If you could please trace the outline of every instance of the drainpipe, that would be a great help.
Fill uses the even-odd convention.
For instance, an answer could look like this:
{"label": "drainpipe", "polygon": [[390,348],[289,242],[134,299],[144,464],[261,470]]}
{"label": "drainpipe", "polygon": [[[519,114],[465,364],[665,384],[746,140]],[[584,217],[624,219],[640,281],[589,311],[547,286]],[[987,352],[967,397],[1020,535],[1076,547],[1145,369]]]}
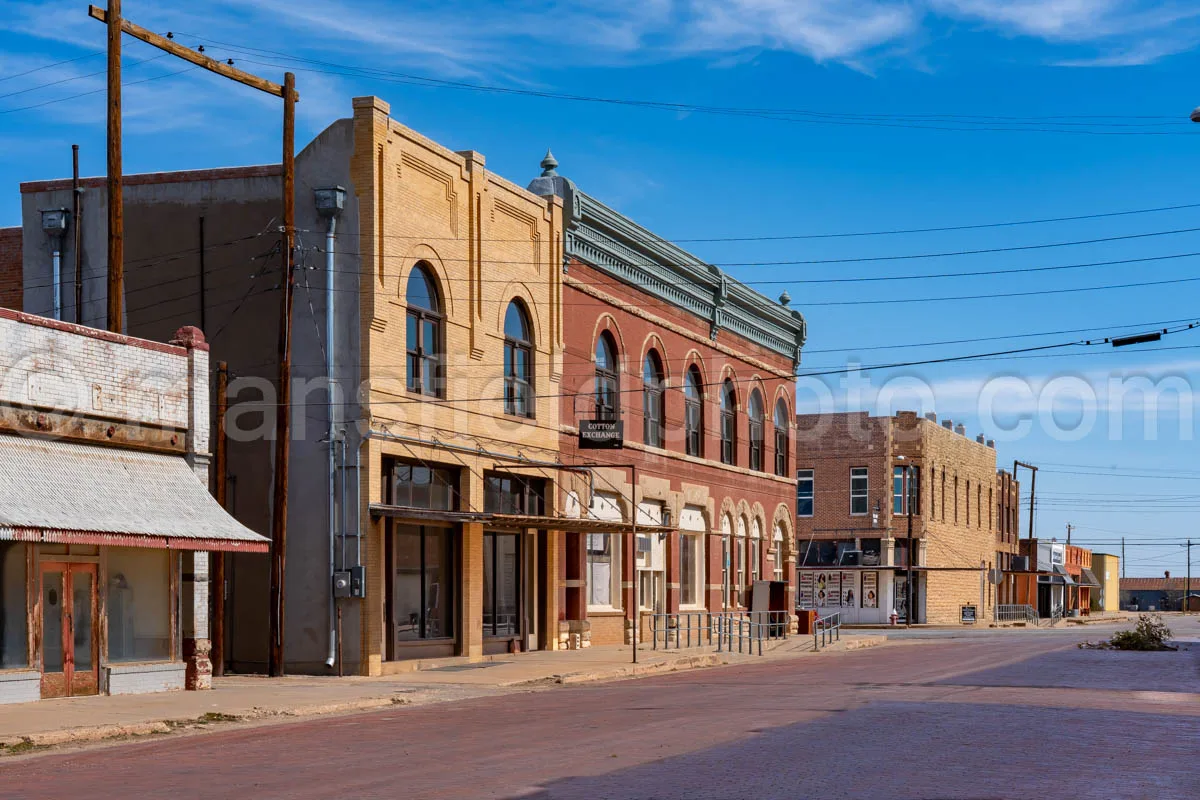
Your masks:
{"label": "drainpipe", "polygon": [[41,213],[43,230],[51,237],[53,243],[52,260],[52,281],[53,301],[52,305],[53,319],[62,320],[62,292],[61,261],[63,240],[68,224],[70,212],[64,208],[44,210]]}
{"label": "drainpipe", "polygon": [[344,207],[345,189],[339,186],[314,190],[314,200],[318,213],[327,220],[326,245],[326,284],[325,347],[328,407],[327,464],[328,470],[329,600],[328,604],[329,624],[327,667],[331,668],[335,665],[338,646],[333,575],[336,570],[337,516],[337,454],[339,434],[338,393],[336,387],[335,326],[335,251],[337,218]]}

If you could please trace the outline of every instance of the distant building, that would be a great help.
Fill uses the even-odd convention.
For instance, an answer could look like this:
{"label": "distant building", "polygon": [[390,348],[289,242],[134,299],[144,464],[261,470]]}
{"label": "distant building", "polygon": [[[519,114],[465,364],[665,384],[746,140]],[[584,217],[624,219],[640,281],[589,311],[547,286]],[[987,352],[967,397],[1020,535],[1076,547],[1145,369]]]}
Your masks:
{"label": "distant building", "polygon": [[914,622],[952,624],[991,620],[996,603],[1012,602],[1013,586],[991,580],[1010,564],[1016,551],[1019,486],[1007,472],[998,471],[995,447],[982,438],[968,439],[962,426],[905,411],[888,418],[859,412],[797,416],[797,540],[798,606],[818,609],[822,613],[837,611],[847,623],[886,623],[893,609],[902,621],[907,613],[908,553],[908,505],[911,501],[914,557]]}
{"label": "distant building", "polygon": [[1186,579],[1179,577],[1172,578],[1168,571],[1163,577],[1151,578],[1120,578],[1120,605],[1123,610],[1148,611],[1178,611],[1182,609],[1185,593],[1190,596],[1200,592],[1200,578],[1192,577],[1189,587],[1185,587]]}
{"label": "distant building", "polygon": [[1119,557],[1105,553],[1092,553],[1092,572],[1100,586],[1091,592],[1091,611],[1096,612],[1112,612],[1120,609],[1120,593],[1119,580],[1120,568]]}

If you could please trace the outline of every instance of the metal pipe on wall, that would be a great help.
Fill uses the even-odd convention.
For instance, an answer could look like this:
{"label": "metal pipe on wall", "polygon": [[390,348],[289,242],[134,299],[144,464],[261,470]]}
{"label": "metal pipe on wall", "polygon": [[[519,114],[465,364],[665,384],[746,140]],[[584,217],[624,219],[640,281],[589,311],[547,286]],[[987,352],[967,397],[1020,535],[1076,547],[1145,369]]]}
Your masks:
{"label": "metal pipe on wall", "polygon": [[[328,219],[326,239],[326,366],[328,405],[328,441],[327,445],[329,493],[328,516],[329,540],[329,573],[331,580],[336,569],[335,563],[337,531],[336,519],[337,507],[336,499],[337,489],[337,428],[338,424],[335,367],[335,303],[334,284],[335,268],[336,216],[331,214]],[[329,595],[329,614],[330,618],[329,649],[326,665],[331,668],[337,661],[338,639],[336,622],[337,608],[331,581]]]}

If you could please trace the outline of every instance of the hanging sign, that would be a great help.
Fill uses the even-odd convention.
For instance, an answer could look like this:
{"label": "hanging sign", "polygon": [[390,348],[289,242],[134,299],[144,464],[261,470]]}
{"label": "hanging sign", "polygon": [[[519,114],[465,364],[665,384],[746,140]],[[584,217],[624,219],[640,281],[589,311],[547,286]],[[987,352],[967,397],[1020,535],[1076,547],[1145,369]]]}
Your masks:
{"label": "hanging sign", "polygon": [[623,422],[615,420],[581,420],[579,432],[579,448],[584,449],[619,449],[623,447]]}
{"label": "hanging sign", "polygon": [[879,600],[878,595],[878,572],[871,571],[862,573],[862,608],[877,608]]}

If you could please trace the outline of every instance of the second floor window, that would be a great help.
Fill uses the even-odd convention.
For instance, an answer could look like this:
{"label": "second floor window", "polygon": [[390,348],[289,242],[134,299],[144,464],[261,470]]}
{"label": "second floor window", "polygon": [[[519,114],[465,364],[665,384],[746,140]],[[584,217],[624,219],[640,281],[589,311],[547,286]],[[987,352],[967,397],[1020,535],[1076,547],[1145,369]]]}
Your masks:
{"label": "second floor window", "polygon": [[749,468],[756,471],[762,471],[764,466],[763,450],[764,440],[764,412],[762,398],[760,392],[756,389],[751,392],[749,400]]}
{"label": "second floor window", "polygon": [[406,383],[408,391],[435,397],[443,397],[443,360],[444,344],[443,327],[444,319],[436,286],[425,264],[420,262],[413,269],[406,287],[407,316],[406,341]]}
{"label": "second floor window", "polygon": [[618,419],[619,399],[619,378],[616,347],[610,334],[603,332],[598,339],[595,354],[595,419],[614,421]]}
{"label": "second floor window", "polygon": [[513,300],[509,305],[505,316],[504,335],[505,414],[533,418],[535,405],[533,396],[532,367],[533,351],[532,336],[527,315],[519,301]]}
{"label": "second floor window", "polygon": [[866,515],[868,511],[868,497],[869,493],[868,472],[867,467],[855,467],[850,470],[850,514],[855,515]]}
{"label": "second floor window", "polygon": [[647,445],[657,447],[664,447],[665,428],[664,374],[661,361],[656,351],[650,350],[646,355],[643,366],[643,401],[644,423],[644,440]]}
{"label": "second floor window", "polygon": [[797,472],[797,517],[812,517],[814,510],[815,488],[815,474],[813,469],[802,469]]}
{"label": "second floor window", "polygon": [[894,467],[893,476],[893,514],[898,515],[907,515],[910,501],[911,502],[913,514],[917,516],[920,512],[919,495],[919,472],[917,468],[898,465]]}
{"label": "second floor window", "polygon": [[698,368],[694,365],[686,373],[684,392],[685,396],[685,446],[687,455],[697,457],[703,457],[703,395],[701,387],[702,381]]}
{"label": "second floor window", "polygon": [[781,397],[775,406],[774,423],[775,457],[775,475],[783,477],[790,474],[789,463],[789,411],[786,403]]}
{"label": "second floor window", "polygon": [[728,379],[723,382],[720,407],[721,427],[721,463],[732,465],[736,463],[736,394],[732,380]]}

